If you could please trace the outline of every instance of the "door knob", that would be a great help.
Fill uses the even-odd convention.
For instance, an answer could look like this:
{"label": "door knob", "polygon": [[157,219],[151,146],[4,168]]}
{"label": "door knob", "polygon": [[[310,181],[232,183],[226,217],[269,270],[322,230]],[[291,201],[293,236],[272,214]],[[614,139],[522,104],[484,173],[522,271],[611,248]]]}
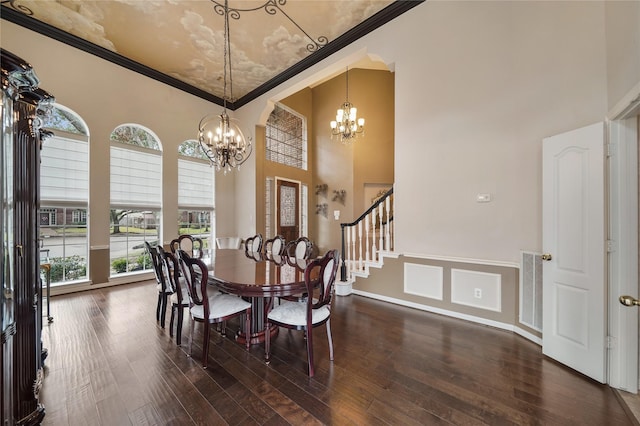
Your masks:
{"label": "door knob", "polygon": [[623,295],[625,296],[620,296],[619,299],[620,303],[626,306],[636,306],[640,305],[640,300],[632,297],[633,296]]}
{"label": "door knob", "polygon": [[548,253],[544,253],[543,255],[542,253],[541,259],[545,261],[551,261],[552,259],[552,255]]}

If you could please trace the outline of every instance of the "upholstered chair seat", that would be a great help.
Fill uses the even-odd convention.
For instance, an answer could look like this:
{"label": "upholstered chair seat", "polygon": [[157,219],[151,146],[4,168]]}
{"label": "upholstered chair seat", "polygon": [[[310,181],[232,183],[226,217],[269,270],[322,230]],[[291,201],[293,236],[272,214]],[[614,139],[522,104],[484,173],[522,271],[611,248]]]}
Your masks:
{"label": "upholstered chair seat", "polygon": [[[293,326],[302,327],[306,326],[307,322],[307,302],[299,302],[285,301],[283,300],[279,306],[270,312],[268,319],[276,322],[285,323]],[[317,309],[312,310],[312,318],[311,322],[313,326],[324,321],[330,316],[330,311],[329,306],[325,305]]]}

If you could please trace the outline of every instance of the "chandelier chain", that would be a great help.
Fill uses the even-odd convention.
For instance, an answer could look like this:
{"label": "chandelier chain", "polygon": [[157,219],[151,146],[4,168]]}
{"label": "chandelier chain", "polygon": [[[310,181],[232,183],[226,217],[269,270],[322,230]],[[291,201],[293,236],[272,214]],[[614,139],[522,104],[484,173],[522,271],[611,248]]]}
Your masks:
{"label": "chandelier chain", "polygon": [[348,104],[349,100],[349,87],[348,70],[348,66],[346,69],[346,74],[345,72],[346,78],[346,101]]}
{"label": "chandelier chain", "polygon": [[349,89],[348,68],[347,66],[345,75],[346,89],[346,100],[337,111],[336,119],[330,122],[331,130],[331,138],[337,136],[340,141],[346,144],[356,139],[359,135],[364,135],[364,117],[357,118],[357,108],[349,102]]}
{"label": "chandelier chain", "polygon": [[[224,17],[223,68],[223,113],[216,115],[209,115],[202,118],[199,125],[198,140],[201,148],[205,155],[209,158],[210,164],[218,170],[223,170],[225,174],[233,168],[239,168],[249,157],[252,151],[251,136],[246,139],[236,120],[227,115],[227,100],[233,101],[233,90],[231,56],[230,29],[229,24],[230,11],[228,7],[228,0],[224,0],[224,10],[214,7],[215,12]],[[229,87],[229,96],[227,96],[227,87]]]}
{"label": "chandelier chain", "polygon": [[224,43],[223,50],[224,54],[223,89],[223,107],[226,114],[227,94],[227,70],[229,74],[230,84],[230,97],[232,102],[233,92],[232,84],[231,65],[230,35],[229,28],[229,17],[228,0],[225,0],[224,29]]}

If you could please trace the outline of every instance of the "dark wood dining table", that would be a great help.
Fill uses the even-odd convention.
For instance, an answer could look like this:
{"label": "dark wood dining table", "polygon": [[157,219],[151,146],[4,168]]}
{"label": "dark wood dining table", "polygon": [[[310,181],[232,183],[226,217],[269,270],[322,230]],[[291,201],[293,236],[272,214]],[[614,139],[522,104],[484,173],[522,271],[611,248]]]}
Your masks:
{"label": "dark wood dining table", "polygon": [[[209,270],[209,284],[215,286],[222,291],[249,299],[252,304],[252,313],[251,330],[247,331],[241,328],[237,336],[237,341],[243,345],[248,337],[251,344],[258,344],[264,342],[266,317],[274,297],[291,296],[305,292],[304,271],[308,261],[291,259],[284,256],[268,256],[262,253],[256,253],[246,252],[242,249],[215,249],[205,253],[202,259],[207,265]],[[271,326],[270,331],[272,337],[278,334],[278,326]]]}

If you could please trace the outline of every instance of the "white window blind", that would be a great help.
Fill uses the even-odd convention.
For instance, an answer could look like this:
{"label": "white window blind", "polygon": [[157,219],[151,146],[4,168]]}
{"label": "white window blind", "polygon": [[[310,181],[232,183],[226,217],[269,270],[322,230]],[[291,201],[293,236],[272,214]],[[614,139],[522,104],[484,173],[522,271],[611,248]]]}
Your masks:
{"label": "white window blind", "polygon": [[178,205],[179,209],[203,210],[212,210],[214,207],[214,170],[208,163],[178,158]]}
{"label": "white window blind", "polygon": [[120,207],[146,209],[161,209],[162,179],[162,162],[161,151],[154,151],[146,149],[137,149],[130,146],[123,147],[111,145],[111,163],[110,167],[111,185],[111,204],[112,208]]}
{"label": "white window blind", "polygon": [[53,202],[62,202],[83,205],[87,205],[88,195],[88,145],[87,141],[75,140],[56,136],[48,139],[43,143],[41,154],[41,201],[43,205]]}

